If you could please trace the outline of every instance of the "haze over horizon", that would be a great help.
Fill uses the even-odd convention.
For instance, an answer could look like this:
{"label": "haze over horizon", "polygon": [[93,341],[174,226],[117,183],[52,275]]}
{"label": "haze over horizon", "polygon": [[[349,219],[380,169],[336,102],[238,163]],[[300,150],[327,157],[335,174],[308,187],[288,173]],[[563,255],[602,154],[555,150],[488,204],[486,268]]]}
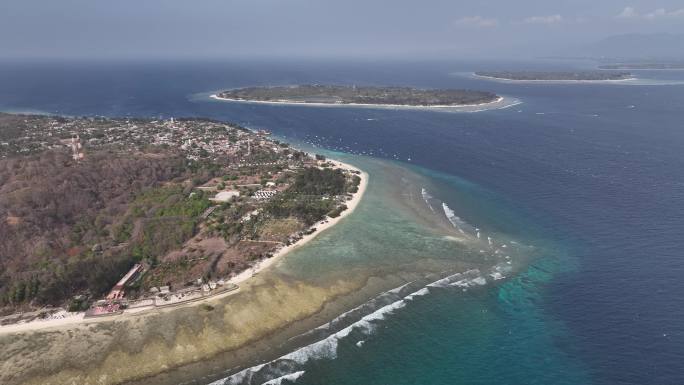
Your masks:
{"label": "haze over horizon", "polygon": [[[429,58],[479,57],[488,58],[514,57],[519,58],[561,54],[576,54],[586,47],[609,36],[635,33],[684,35],[684,5],[681,1],[667,0],[648,1],[613,0],[601,1],[577,0],[570,3],[524,0],[512,4],[501,0],[474,2],[436,0],[425,3],[379,0],[368,3],[357,0],[341,1],[281,0],[231,1],[209,0],[194,2],[176,0],[136,2],[128,0],[104,3],[81,0],[50,1],[40,0],[6,0],[0,17],[0,50],[3,59],[54,58],[58,59],[163,58],[325,57],[372,58],[422,57]],[[674,49],[673,56],[683,56]]]}

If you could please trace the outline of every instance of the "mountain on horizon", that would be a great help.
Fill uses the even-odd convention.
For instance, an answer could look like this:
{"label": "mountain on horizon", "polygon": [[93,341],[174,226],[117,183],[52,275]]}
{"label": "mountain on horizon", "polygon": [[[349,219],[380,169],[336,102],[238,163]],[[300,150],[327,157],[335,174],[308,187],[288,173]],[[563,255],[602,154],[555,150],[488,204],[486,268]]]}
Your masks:
{"label": "mountain on horizon", "polygon": [[658,59],[661,60],[680,60],[684,59],[684,34],[659,33],[649,34],[638,34],[625,34],[610,36],[580,48],[580,53],[591,57],[611,59],[650,60]]}

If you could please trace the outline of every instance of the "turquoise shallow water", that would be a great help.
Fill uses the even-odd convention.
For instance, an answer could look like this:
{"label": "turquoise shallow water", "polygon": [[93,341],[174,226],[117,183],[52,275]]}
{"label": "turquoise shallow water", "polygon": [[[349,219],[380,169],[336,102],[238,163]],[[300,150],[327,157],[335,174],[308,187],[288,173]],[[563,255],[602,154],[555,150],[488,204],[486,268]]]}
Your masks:
{"label": "turquoise shallow water", "polygon": [[[280,273],[306,281],[328,280],[336,277],[397,275],[400,280],[360,307],[311,332],[317,337],[307,341],[306,345],[276,360],[265,362],[218,381],[213,384],[261,384],[270,381],[295,381],[306,384],[413,384],[417,383],[452,384],[464,379],[478,378],[480,383],[492,383],[504,377],[512,383],[583,383],[584,375],[582,364],[554,346],[557,335],[549,334],[549,321],[544,313],[542,292],[555,273],[570,266],[562,263],[561,250],[534,237],[533,226],[529,225],[496,194],[459,178],[417,167],[324,151],[326,155],[354,163],[370,174],[370,183],[364,199],[355,213],[305,247],[289,255],[279,266]],[[460,218],[451,223],[442,204],[446,204]],[[507,234],[506,229],[518,229],[523,226],[527,229],[514,238]],[[560,325],[554,329],[562,335]]]}
{"label": "turquoise shallow water", "polygon": [[523,263],[522,258],[528,254],[527,245],[510,243],[501,250],[501,255],[494,255],[494,247],[490,245],[488,237],[495,243],[501,244],[508,241],[504,234],[500,234],[483,227],[476,232],[475,225],[459,218],[455,225],[449,221],[442,203],[447,203],[439,197],[444,195],[443,186],[433,183],[433,179],[425,174],[391,162],[322,151],[327,155],[351,162],[360,167],[370,175],[370,182],[364,198],[355,212],[334,228],[320,236],[303,248],[289,255],[281,265],[281,269],[304,280],[319,276],[329,276],[333,272],[340,272],[344,275],[351,269],[363,270],[374,269],[384,273],[420,270],[420,261],[433,261],[437,264],[444,264],[446,269],[457,269],[461,266],[466,267],[492,266],[499,262],[505,262],[504,253],[518,266]]}
{"label": "turquoise shallow water", "polygon": [[[550,328],[549,321],[542,308],[543,300],[539,292],[550,278],[550,273],[541,269],[553,266],[534,267],[514,279],[494,288],[483,288],[465,293],[452,289],[432,289],[430,294],[416,299],[386,318],[371,336],[355,332],[340,342],[336,361],[320,360],[304,366],[306,372],[297,383],[304,384],[453,384],[457,383],[480,384],[506,383],[511,384],[581,384],[589,382],[583,364],[556,346],[558,338],[563,336],[561,324]],[[357,346],[358,341],[365,341],[361,346]]]}

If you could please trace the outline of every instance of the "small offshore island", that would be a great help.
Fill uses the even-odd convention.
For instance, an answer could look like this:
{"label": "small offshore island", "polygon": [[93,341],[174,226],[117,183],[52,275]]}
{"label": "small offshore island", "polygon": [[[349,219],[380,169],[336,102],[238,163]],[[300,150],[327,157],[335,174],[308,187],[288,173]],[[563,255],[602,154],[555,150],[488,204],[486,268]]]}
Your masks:
{"label": "small offshore island", "polygon": [[345,105],[405,107],[457,107],[474,106],[498,102],[503,99],[494,93],[474,90],[444,89],[419,89],[407,87],[378,87],[356,86],[318,85],[298,85],[296,86],[257,87],[242,88],[223,91],[212,97],[221,100],[289,104]]}
{"label": "small offshore island", "polygon": [[626,72],[590,71],[506,71],[479,71],[474,73],[478,77],[491,79],[511,81],[620,81],[633,79],[632,73]]}
{"label": "small offshore island", "polygon": [[598,68],[604,70],[680,70],[684,69],[684,62],[654,62],[650,63],[621,63],[600,65]]}

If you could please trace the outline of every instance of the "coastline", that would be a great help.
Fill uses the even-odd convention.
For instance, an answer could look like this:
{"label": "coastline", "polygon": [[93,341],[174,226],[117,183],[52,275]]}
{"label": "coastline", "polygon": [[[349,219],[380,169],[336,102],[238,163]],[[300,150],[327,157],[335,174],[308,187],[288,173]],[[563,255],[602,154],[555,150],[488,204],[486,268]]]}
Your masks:
{"label": "coastline", "polygon": [[684,71],[684,67],[680,68],[628,68],[610,69],[602,68],[598,67],[597,69],[601,71]]}
{"label": "coastline", "polygon": [[24,323],[18,323],[0,326],[0,336],[9,334],[38,331],[48,329],[57,329],[80,325],[92,324],[113,321],[117,321],[128,318],[166,310],[197,306],[206,302],[226,297],[240,292],[239,284],[246,281],[279,262],[289,253],[305,245],[326,230],[331,228],[354,211],[364,196],[368,183],[368,174],[362,170],[346,163],[328,158],[328,162],[333,163],[335,168],[343,168],[359,172],[360,181],[357,192],[353,194],[352,199],[346,202],[347,209],[341,212],[339,216],[335,218],[327,217],[311,226],[315,231],[305,235],[295,243],[278,249],[272,257],[259,261],[253,266],[241,272],[227,280],[228,284],[238,285],[237,289],[227,290],[195,300],[162,307],[149,306],[127,309],[123,313],[111,316],[95,317],[86,318],[84,312],[79,312],[67,317],[49,320],[35,320]]}
{"label": "coastline", "polygon": [[609,84],[618,84],[622,82],[635,81],[640,79],[633,77],[622,79],[589,80],[575,80],[571,79],[561,80],[560,79],[556,80],[534,79],[524,80],[501,78],[491,76],[479,75],[475,73],[470,74],[472,77],[484,80],[501,82],[506,83],[544,83],[567,84],[600,84],[604,83]]}
{"label": "coastline", "polygon": [[353,195],[352,199],[346,202],[347,209],[341,212],[339,216],[335,218],[327,217],[311,226],[315,231],[310,234],[305,235],[295,243],[283,247],[274,253],[272,257],[261,261],[251,268],[243,271],[232,278],[227,282],[235,284],[241,283],[280,261],[290,252],[303,246],[328,229],[332,228],[336,224],[355,210],[365,193],[368,182],[368,175],[363,171],[346,163],[328,158],[329,162],[334,164],[336,168],[343,168],[359,172],[360,181],[358,191]]}
{"label": "coastline", "polygon": [[[379,161],[362,165],[367,173],[377,175],[377,182],[365,189],[363,205],[355,206],[355,216],[349,216],[351,209],[345,210],[347,219],[336,227],[330,240],[312,242],[290,255],[291,259],[280,259],[258,266],[259,273],[242,282],[238,293],[207,302],[212,308],[191,305],[141,312],[136,316],[113,317],[107,322],[72,324],[60,328],[44,329],[0,336],[1,350],[8,358],[0,367],[0,382],[9,385],[96,383],[104,385],[170,385],[207,379],[204,384],[268,362],[291,353],[303,359],[318,356],[321,345],[334,347],[340,335],[335,332],[339,325],[329,330],[319,328],[362,306],[364,311],[348,319],[364,324],[368,318],[355,319],[368,311],[386,313],[385,303],[374,301],[382,293],[404,296],[418,290],[426,291],[424,286],[452,274],[480,268],[483,282],[492,267],[475,264],[461,254],[467,248],[444,234],[457,234],[453,226],[442,228],[448,221],[437,214],[432,227],[416,217],[422,213],[434,216],[419,195],[405,194],[425,184],[421,176],[401,167]],[[443,251],[434,257],[425,255],[426,242]],[[369,218],[387,218],[370,227]],[[406,225],[409,218],[418,219],[419,223]]]}
{"label": "coastline", "polygon": [[425,106],[413,105],[391,104],[349,103],[334,103],[312,102],[305,102],[286,100],[271,101],[249,100],[225,98],[221,97],[217,94],[211,94],[209,97],[214,100],[241,103],[276,105],[301,106],[328,107],[351,107],[374,108],[404,109],[433,110],[443,111],[467,109],[468,108],[494,105],[502,102],[506,99],[502,96],[497,96],[495,100],[487,102],[475,104],[451,105],[435,105]]}

